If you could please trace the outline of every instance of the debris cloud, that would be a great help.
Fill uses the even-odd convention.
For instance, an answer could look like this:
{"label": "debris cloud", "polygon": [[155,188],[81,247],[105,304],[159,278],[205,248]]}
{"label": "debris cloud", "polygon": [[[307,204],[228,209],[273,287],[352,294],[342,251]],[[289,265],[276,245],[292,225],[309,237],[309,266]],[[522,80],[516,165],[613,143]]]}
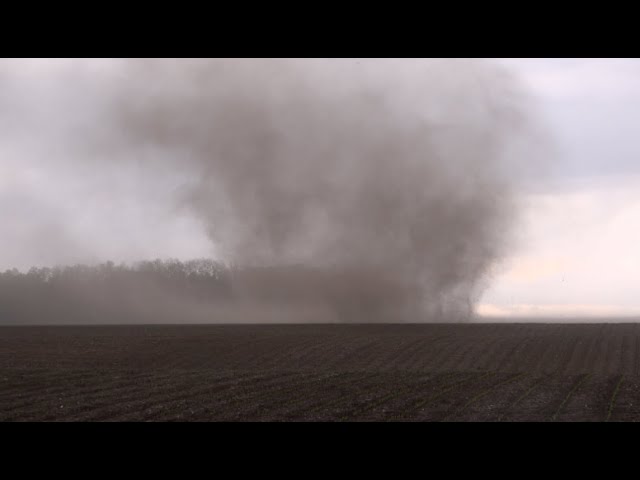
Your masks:
{"label": "debris cloud", "polygon": [[508,71],[489,62],[474,60],[229,59],[212,60],[131,60],[120,63],[123,72],[111,113],[122,150],[153,149],[178,168],[192,170],[196,179],[183,189],[181,200],[204,221],[210,238],[219,247],[225,261],[252,268],[274,267],[264,286],[282,281],[284,290],[290,287],[288,276],[273,271],[299,266],[294,282],[314,284],[319,300],[331,302],[342,319],[363,322],[379,317],[445,321],[468,318],[490,265],[502,254],[514,211],[509,182],[517,161],[508,155],[510,142],[527,131],[526,97]]}

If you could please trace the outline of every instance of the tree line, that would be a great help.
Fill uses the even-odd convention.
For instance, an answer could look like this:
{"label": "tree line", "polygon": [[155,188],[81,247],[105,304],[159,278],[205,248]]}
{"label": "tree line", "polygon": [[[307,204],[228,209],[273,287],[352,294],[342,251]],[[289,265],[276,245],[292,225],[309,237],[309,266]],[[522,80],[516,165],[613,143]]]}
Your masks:
{"label": "tree line", "polygon": [[227,301],[232,298],[230,276],[231,268],[209,259],[185,261],[159,260],[143,261],[130,265],[108,262],[93,266],[81,265],[33,268],[24,273],[14,269],[0,273],[0,323],[129,323],[135,315],[145,321],[162,320],[163,314],[187,314],[186,306],[195,306]]}
{"label": "tree line", "polygon": [[0,273],[0,324],[96,324],[226,322],[223,312],[248,307],[258,310],[273,308],[294,312],[316,308],[334,316],[327,321],[358,322],[376,321],[391,313],[395,321],[399,313],[409,314],[413,319],[418,309],[419,291],[383,271],[352,269],[337,269],[302,266],[239,267],[205,259],[185,261],[159,260],[138,262],[130,265],[108,262],[92,266],[85,265],[33,268],[24,273],[14,269]]}

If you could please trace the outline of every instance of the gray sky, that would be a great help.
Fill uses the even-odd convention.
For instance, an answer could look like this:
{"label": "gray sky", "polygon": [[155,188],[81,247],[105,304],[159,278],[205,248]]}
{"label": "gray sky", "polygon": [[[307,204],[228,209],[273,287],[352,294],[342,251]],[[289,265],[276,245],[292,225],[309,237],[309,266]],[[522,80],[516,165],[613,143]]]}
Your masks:
{"label": "gray sky", "polygon": [[497,269],[491,288],[485,293],[479,309],[481,313],[530,316],[640,315],[640,297],[636,289],[640,282],[640,180],[640,61],[636,59],[509,59],[503,61],[517,70],[538,97],[548,128],[553,134],[558,156],[554,157],[552,178],[540,191],[522,195],[524,211],[518,235],[519,249]]}
{"label": "gray sky", "polygon": [[101,87],[114,73],[111,60],[30,59],[26,60],[6,60],[0,66],[0,107],[11,114],[0,116],[5,121],[0,130],[0,216],[6,220],[0,226],[2,249],[0,253],[0,269],[12,268],[27,269],[31,266],[83,262],[91,263],[108,260],[125,261],[162,257],[190,258],[215,254],[195,218],[175,207],[170,197],[188,179],[178,176],[174,169],[166,172],[158,162],[151,176],[142,165],[143,158],[133,158],[117,164],[98,158],[111,153],[69,151],[69,136],[84,135],[83,127],[103,109]]}
{"label": "gray sky", "polygon": [[[493,279],[477,309],[484,315],[640,315],[640,297],[635,290],[640,283],[640,124],[640,59],[499,59],[521,77],[534,96],[539,115],[553,138],[554,148],[551,176],[537,182],[534,178],[521,192],[522,216],[513,253],[495,268]],[[57,140],[69,134],[82,135],[87,119],[101,109],[101,89],[114,73],[113,60],[3,60],[0,64],[0,107],[7,115],[0,116],[0,218],[0,270],[61,263],[134,260],[159,257],[189,258],[216,255],[197,218],[172,201],[188,179],[163,170],[160,162],[154,175],[146,175],[140,158],[110,168],[80,159],[88,156],[70,155]]]}

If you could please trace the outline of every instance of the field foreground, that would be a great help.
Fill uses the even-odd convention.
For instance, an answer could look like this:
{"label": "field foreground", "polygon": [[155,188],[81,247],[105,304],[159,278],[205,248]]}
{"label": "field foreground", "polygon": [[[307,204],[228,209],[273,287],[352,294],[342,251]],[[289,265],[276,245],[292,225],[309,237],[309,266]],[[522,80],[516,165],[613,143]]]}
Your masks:
{"label": "field foreground", "polygon": [[300,325],[53,327],[0,327],[0,421],[476,421],[634,421],[640,419],[640,324],[434,324],[430,325]]}

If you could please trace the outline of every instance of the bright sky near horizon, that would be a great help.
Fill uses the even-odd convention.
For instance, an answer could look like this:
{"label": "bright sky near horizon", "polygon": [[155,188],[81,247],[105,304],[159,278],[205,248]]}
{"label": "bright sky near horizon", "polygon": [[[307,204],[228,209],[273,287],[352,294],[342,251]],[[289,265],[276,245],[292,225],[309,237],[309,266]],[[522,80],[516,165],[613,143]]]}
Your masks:
{"label": "bright sky near horizon", "polygon": [[536,95],[548,129],[552,132],[557,149],[551,180],[541,191],[522,194],[523,217],[519,227],[517,250],[498,267],[491,285],[478,306],[478,312],[488,316],[529,317],[640,316],[640,194],[640,59],[506,59],[502,61],[516,70]]}
{"label": "bright sky near horizon", "polygon": [[[519,75],[536,98],[541,117],[553,137],[555,155],[552,176],[532,189],[521,192],[522,215],[513,252],[495,268],[490,285],[477,306],[480,315],[513,317],[640,316],[640,247],[640,67],[640,59],[499,59]],[[22,120],[17,112],[10,123],[0,119],[0,129],[11,133],[12,143],[0,143],[0,218],[9,219],[0,225],[0,270],[15,267],[21,269],[58,262],[69,263],[115,258],[126,261],[166,256],[188,258],[215,254],[197,219],[181,208],[169,205],[163,192],[180,184],[179,179],[167,177],[167,185],[145,185],[137,163],[93,175],[89,167],[63,163],[55,170],[56,182],[51,181],[52,171],[37,166],[64,155],[55,141],[56,131],[81,127],[84,113],[82,105],[76,105],[55,126],[30,125],[40,135],[52,135],[45,151],[13,126]],[[52,59],[26,61],[18,75],[20,82],[35,84],[31,100],[36,107],[45,102],[69,103],[52,93],[67,80],[58,60]],[[74,220],[65,231],[40,219],[73,216]],[[0,76],[0,101],[12,109],[12,85],[4,88]],[[108,61],[90,60],[85,73],[108,67]],[[65,200],[79,195],[87,201],[81,210]],[[129,201],[142,195],[148,200],[143,208]],[[117,186],[117,191],[94,188],[101,183]],[[56,245],[72,245],[61,258]],[[102,245],[99,253],[87,250],[85,245]],[[79,175],[87,181],[79,183],[65,180]],[[39,239],[47,237],[48,249]],[[81,60],[66,60],[67,65]]]}

